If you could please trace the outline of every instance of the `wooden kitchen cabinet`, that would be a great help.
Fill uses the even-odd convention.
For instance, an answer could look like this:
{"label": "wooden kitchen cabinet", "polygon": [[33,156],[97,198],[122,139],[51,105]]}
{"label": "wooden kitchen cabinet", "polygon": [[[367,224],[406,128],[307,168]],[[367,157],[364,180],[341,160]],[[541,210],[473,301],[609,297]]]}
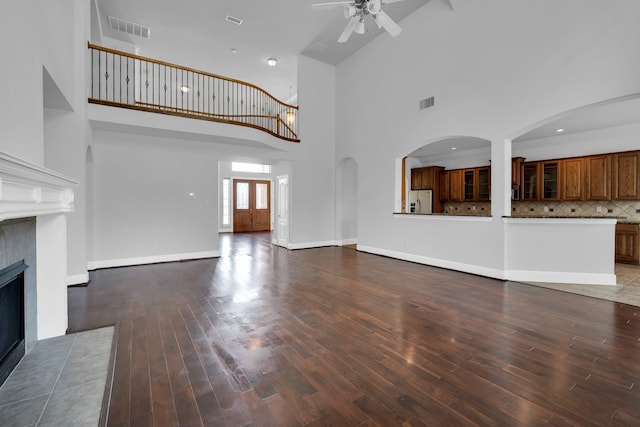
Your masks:
{"label": "wooden kitchen cabinet", "polygon": [[620,223],[616,224],[615,235],[615,261],[618,262],[640,265],[640,224],[630,224]]}
{"label": "wooden kitchen cabinet", "polygon": [[449,201],[454,202],[464,201],[463,170],[459,169],[450,171],[449,180]]}
{"label": "wooden kitchen cabinet", "polygon": [[411,169],[411,190],[417,190],[422,189],[422,176],[421,169],[419,168],[415,168]]}
{"label": "wooden kitchen cabinet", "polygon": [[560,162],[556,160],[557,161],[547,161],[539,162],[538,167],[539,167],[540,185],[539,183],[540,192],[539,196],[540,200],[549,201],[556,201],[560,199],[561,177],[560,168]]}
{"label": "wooden kitchen cabinet", "polygon": [[476,198],[476,193],[477,177],[476,179],[477,171],[474,169],[467,169],[463,171],[463,201],[474,201]]}
{"label": "wooden kitchen cabinet", "polygon": [[490,201],[490,167],[482,167],[477,169],[476,175],[477,189],[475,192],[475,199],[479,201]]}
{"label": "wooden kitchen cabinet", "polygon": [[448,202],[450,199],[449,191],[450,185],[450,171],[441,171],[439,179],[439,198],[441,202]]}
{"label": "wooden kitchen cabinet", "polygon": [[573,201],[580,201],[585,199],[584,183],[585,167],[583,158],[574,158],[570,159],[562,159],[562,181],[561,196],[562,200]]}
{"label": "wooden kitchen cabinet", "polygon": [[585,158],[586,168],[586,200],[611,200],[611,165],[612,155],[599,155],[597,156],[590,156]]}
{"label": "wooden kitchen cabinet", "polygon": [[521,173],[522,165],[525,159],[524,157],[516,157],[512,159],[512,168],[511,172],[512,186],[521,186]]}
{"label": "wooden kitchen cabinet", "polygon": [[534,201],[538,200],[538,162],[528,162],[522,164],[522,170],[521,174],[522,184],[522,191],[521,196],[522,200],[529,201]]}
{"label": "wooden kitchen cabinet", "polygon": [[433,190],[438,188],[439,184],[439,175],[442,168],[435,166],[430,167],[414,168],[411,171],[411,190],[431,189]]}
{"label": "wooden kitchen cabinet", "polygon": [[640,152],[632,152],[618,153],[613,155],[613,200],[640,200]]}

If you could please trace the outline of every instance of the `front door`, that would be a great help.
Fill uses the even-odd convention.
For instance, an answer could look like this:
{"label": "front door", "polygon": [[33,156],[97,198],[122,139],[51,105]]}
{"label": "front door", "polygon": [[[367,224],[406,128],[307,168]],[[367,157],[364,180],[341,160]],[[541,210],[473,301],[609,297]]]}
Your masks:
{"label": "front door", "polygon": [[270,231],[270,181],[262,181],[234,179],[233,210],[233,231],[235,232]]}

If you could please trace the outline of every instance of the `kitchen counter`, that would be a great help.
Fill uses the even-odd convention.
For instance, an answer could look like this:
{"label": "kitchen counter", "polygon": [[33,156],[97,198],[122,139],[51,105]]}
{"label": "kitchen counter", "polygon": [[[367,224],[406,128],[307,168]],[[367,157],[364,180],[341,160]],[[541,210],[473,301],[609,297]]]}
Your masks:
{"label": "kitchen counter", "polygon": [[462,214],[440,213],[422,213],[400,212],[394,212],[393,215],[416,216],[426,216],[449,217],[456,217],[477,218],[477,217],[484,218],[491,218],[491,215],[468,215]]}
{"label": "kitchen counter", "polygon": [[556,219],[554,218],[563,219],[614,219],[619,221],[617,222],[626,221],[627,217],[602,216],[561,216],[553,215],[555,216],[549,215],[513,215],[511,216],[503,216],[503,218],[519,218],[519,219],[523,218],[527,219],[528,218],[535,218]]}

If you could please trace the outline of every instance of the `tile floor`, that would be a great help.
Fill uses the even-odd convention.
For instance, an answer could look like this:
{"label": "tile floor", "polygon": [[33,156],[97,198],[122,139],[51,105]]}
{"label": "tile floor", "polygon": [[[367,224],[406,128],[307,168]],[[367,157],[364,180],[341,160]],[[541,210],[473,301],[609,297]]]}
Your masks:
{"label": "tile floor", "polygon": [[33,348],[21,361],[0,389],[0,426],[97,426],[99,422],[109,365],[114,327],[107,327],[38,341]]}
{"label": "tile floor", "polygon": [[570,284],[550,283],[528,282],[527,283],[534,285],[563,291],[627,304],[636,306],[640,306],[640,266],[616,263],[615,268],[615,273],[617,277],[617,285],[613,286],[601,285],[588,285]]}

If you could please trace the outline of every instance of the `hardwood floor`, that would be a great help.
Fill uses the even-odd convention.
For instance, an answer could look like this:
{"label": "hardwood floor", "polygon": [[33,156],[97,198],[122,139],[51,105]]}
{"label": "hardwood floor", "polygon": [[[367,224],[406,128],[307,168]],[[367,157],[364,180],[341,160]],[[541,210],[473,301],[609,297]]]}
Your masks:
{"label": "hardwood floor", "polygon": [[108,424],[115,426],[435,426],[640,425],[640,308],[518,283],[505,282],[386,258],[336,247],[291,251],[272,246],[269,233],[220,235],[221,258],[93,271],[89,288],[69,288],[70,327],[73,332],[119,323],[117,355]]}

